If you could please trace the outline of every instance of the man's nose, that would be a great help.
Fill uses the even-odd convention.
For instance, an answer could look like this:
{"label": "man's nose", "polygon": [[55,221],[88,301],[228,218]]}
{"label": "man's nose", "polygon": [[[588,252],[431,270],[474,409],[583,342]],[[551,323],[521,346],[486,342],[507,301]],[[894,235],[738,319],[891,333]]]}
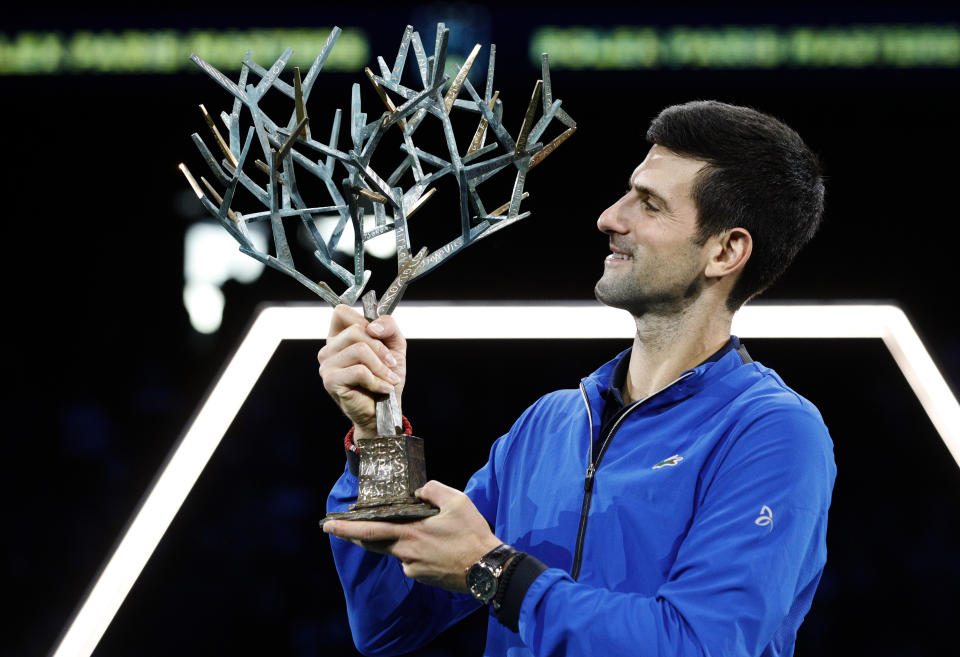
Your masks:
{"label": "man's nose", "polygon": [[597,220],[597,226],[600,231],[604,233],[620,233],[624,232],[622,221],[620,220],[619,213],[620,201],[613,204],[603,211]]}

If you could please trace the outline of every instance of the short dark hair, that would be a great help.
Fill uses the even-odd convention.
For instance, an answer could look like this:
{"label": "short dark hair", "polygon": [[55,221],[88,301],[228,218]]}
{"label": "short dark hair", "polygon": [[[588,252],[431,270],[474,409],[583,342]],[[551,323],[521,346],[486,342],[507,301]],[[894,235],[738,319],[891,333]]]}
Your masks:
{"label": "short dark hair", "polygon": [[698,211],[699,240],[702,245],[709,237],[731,228],[741,227],[749,231],[753,239],[753,251],[727,301],[728,309],[734,310],[772,284],[792,261],[802,246],[811,239],[819,227],[823,211],[824,187],[818,160],[796,132],[776,118],[749,108],[712,101],[695,101],[666,108],[654,119],[646,135],[648,143],[660,145],[680,155],[706,161],[709,165],[699,172],[692,195]]}

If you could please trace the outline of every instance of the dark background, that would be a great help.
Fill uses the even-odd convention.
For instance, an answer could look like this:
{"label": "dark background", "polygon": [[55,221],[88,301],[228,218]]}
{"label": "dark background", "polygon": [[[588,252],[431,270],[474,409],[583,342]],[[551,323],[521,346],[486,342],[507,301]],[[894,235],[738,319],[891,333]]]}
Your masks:
{"label": "dark background", "polygon": [[[6,426],[2,467],[4,597],[11,605],[0,654],[35,655],[49,652],[155,473],[262,301],[313,302],[305,288],[271,270],[250,286],[227,282],[224,326],[211,337],[192,330],[182,303],[184,229],[197,218],[183,209],[191,198],[175,165],[182,160],[203,169],[188,135],[205,129],[195,107],[228,108],[227,95],[203,75],[70,75],[0,78],[6,238],[4,348],[8,385],[1,396]],[[756,106],[795,127],[822,158],[828,182],[827,214],[821,233],[762,301],[893,301],[906,311],[954,390],[960,389],[960,343],[951,321],[956,289],[958,119],[953,99],[960,80],[957,69],[777,70],[554,71],[555,94],[579,123],[579,133],[529,178],[531,218],[477,246],[410,288],[406,300],[589,300],[607,248],[594,220],[623,190],[628,174],[643,157],[646,124],[663,106],[699,97]],[[318,343],[283,344],[94,653],[101,656],[222,653],[354,654],[327,540],[318,527],[328,489],[343,466],[339,442],[348,425],[324,396],[315,365]],[[960,472],[880,340],[750,340],[750,352],[819,406],[833,435],[839,472],[831,515],[828,564],[816,600],[798,638],[797,655],[929,655],[953,652],[960,568]],[[549,390],[573,385],[627,342],[443,343],[411,343],[411,373],[404,406],[427,445],[429,475],[459,488],[484,460],[490,444],[528,404]],[[489,32],[481,39],[498,45],[498,84],[511,126],[518,121],[538,71],[528,63],[526,40],[537,25],[940,23],[960,21],[960,11],[912,5],[828,6],[560,5],[546,7],[488,6]],[[375,54],[392,61],[404,25],[413,21],[432,44],[430,25],[448,9],[364,4],[365,9],[290,3],[277,8],[177,7],[151,11],[126,6],[3,9],[3,31],[328,25],[363,28]],[[417,654],[480,655],[484,620],[479,614]],[[321,76],[312,111],[319,118],[348,103],[349,85],[361,76],[332,72]],[[415,242],[436,244],[429,221],[413,226]],[[392,264],[372,264],[374,286],[380,290]]]}

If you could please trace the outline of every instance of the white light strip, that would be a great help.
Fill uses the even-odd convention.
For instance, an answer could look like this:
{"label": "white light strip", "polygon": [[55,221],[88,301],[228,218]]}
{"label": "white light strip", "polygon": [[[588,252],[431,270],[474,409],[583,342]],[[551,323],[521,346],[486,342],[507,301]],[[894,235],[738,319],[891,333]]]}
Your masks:
{"label": "white light strip", "polygon": [[94,649],[218,445],[224,434],[279,344],[282,328],[274,323],[275,314],[258,318],[221,374],[219,379],[154,483],[57,648],[55,656],[89,656]]}
{"label": "white light strip", "polygon": [[889,306],[882,338],[908,382],[956,461],[960,465],[960,405],[907,317],[899,308]]}
{"label": "white light strip", "polygon": [[[282,339],[324,340],[333,309],[317,306],[273,306],[261,311],[171,456],[61,640],[53,657],[86,657],[90,656]],[[744,338],[882,338],[957,463],[960,464],[960,406],[904,313],[893,305],[748,305],[736,315],[732,332]],[[408,339],[630,339],[635,329],[629,314],[593,303],[575,302],[551,305],[404,304],[394,313]]]}

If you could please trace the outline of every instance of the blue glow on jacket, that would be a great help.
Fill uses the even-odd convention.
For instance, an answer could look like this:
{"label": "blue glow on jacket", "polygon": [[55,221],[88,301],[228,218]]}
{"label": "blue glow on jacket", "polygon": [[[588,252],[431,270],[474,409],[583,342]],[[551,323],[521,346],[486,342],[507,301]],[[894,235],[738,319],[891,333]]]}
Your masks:
{"label": "blue glow on jacket", "polygon": [[[596,472],[578,582],[571,578],[591,436],[586,408],[579,390],[561,390],[542,397],[492,446],[488,463],[472,477],[465,490],[502,540],[551,566],[529,587],[521,609],[519,633],[512,633],[490,615],[485,655],[589,655],[618,656],[744,655],[791,656],[797,629],[809,608],[826,559],[825,534],[835,471],[831,439],[815,406],[794,392],[771,370],[730,351],[720,359],[694,368],[689,375],[633,409],[613,436]],[[331,538],[335,562],[342,581],[355,643],[364,654],[396,654],[413,650],[479,606],[469,596],[450,593],[406,579],[398,562]],[[583,380],[596,434],[615,359]],[[330,494],[327,511],[341,511],[356,499],[357,479],[346,471]]]}

